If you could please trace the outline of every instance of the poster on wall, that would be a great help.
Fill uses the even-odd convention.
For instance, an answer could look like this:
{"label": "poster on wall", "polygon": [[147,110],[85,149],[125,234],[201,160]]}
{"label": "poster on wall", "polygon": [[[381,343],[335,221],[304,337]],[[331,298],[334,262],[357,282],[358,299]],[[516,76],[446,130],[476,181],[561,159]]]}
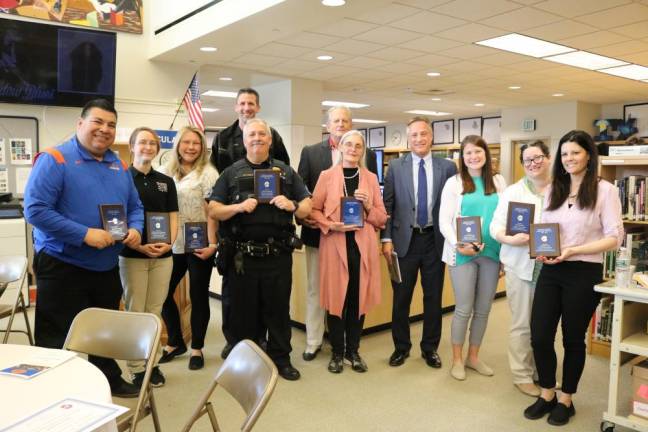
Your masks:
{"label": "poster on wall", "polygon": [[9,169],[0,167],[0,193],[4,193],[9,192],[8,177],[8,170]]}
{"label": "poster on wall", "polygon": [[11,164],[18,165],[32,165],[32,146],[31,139],[27,138],[10,138]]}
{"label": "poster on wall", "polygon": [[0,165],[4,165],[6,164],[5,155],[5,140],[4,138],[0,138]]}
{"label": "poster on wall", "polygon": [[489,118],[483,118],[483,129],[482,136],[487,144],[495,144],[500,143],[501,127],[501,117],[493,117]]}
{"label": "poster on wall", "polygon": [[45,20],[56,23],[63,23],[100,29],[142,34],[143,0],[40,0],[30,1],[6,0],[0,2],[0,13],[4,13],[24,17]]}
{"label": "poster on wall", "polygon": [[458,139],[460,144],[466,136],[471,135],[475,135],[482,136],[482,117],[474,117],[472,118],[467,118],[459,119],[459,134]]}
{"label": "poster on wall", "polygon": [[32,169],[31,167],[19,167],[21,168],[16,168],[15,172],[15,176],[16,192],[19,194],[23,194],[30,174]]}

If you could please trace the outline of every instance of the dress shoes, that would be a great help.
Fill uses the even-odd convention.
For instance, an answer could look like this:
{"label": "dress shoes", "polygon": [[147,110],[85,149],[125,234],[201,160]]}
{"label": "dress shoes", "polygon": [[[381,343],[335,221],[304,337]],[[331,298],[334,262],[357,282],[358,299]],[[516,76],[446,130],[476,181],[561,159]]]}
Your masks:
{"label": "dress shoes", "polygon": [[234,346],[235,345],[228,342],[226,344],[221,352],[221,357],[222,359],[226,359],[229,355]]}
{"label": "dress shoes", "polygon": [[535,397],[539,397],[541,393],[540,389],[536,384],[532,383],[519,383],[515,384],[515,386],[518,390],[525,394],[529,396]]}
{"label": "dress shoes", "polygon": [[317,356],[317,355],[321,350],[321,344],[320,346],[314,347],[307,347],[305,351],[303,352],[302,356],[305,361],[310,361],[314,360]]}
{"label": "dress shoes", "polygon": [[528,419],[534,420],[542,418],[545,415],[551,412],[557,404],[557,399],[555,395],[551,401],[547,401],[543,398],[539,396],[535,402],[524,410],[524,416]]}
{"label": "dress shoes", "polygon": [[347,353],[344,357],[347,362],[351,365],[352,369],[356,372],[363,373],[368,371],[368,367],[364,361],[360,356],[358,352],[354,352],[352,353]]}
{"label": "dress shoes", "polygon": [[194,355],[190,356],[188,367],[191,370],[198,370],[203,368],[204,366],[204,358],[202,354],[200,355]]}
{"label": "dress shoes", "polygon": [[328,365],[328,370],[329,372],[338,374],[342,372],[344,367],[343,364],[343,355],[333,353],[330,361]]}
{"label": "dress shoes", "polygon": [[562,403],[558,402],[555,407],[551,411],[547,420],[549,424],[556,426],[560,426],[564,425],[568,423],[570,418],[575,415],[575,409],[572,401],[569,407],[568,407]]}
{"label": "dress shoes", "polygon": [[183,345],[184,346],[177,347],[172,351],[163,350],[163,353],[158,363],[163,364],[163,363],[167,363],[174,359],[176,357],[183,354],[187,352],[187,347]]}
{"label": "dress shoes", "polygon": [[278,366],[278,374],[283,378],[290,381],[295,381],[299,379],[301,375],[300,375],[299,371],[290,364],[289,364],[282,366]]}
{"label": "dress shoes", "polygon": [[395,350],[392,354],[389,359],[389,365],[393,367],[395,367],[403,365],[405,361],[409,356],[409,351],[403,351]]}
{"label": "dress shoes", "polygon": [[440,358],[437,352],[435,351],[429,351],[425,352],[422,352],[422,358],[424,358],[426,362],[426,364],[430,367],[436,368],[440,368],[442,367],[442,363]]}
{"label": "dress shoes", "polygon": [[111,391],[112,396],[116,397],[125,398],[135,398],[139,396],[140,388],[137,386],[126,381],[125,381],[121,376],[109,383]]}

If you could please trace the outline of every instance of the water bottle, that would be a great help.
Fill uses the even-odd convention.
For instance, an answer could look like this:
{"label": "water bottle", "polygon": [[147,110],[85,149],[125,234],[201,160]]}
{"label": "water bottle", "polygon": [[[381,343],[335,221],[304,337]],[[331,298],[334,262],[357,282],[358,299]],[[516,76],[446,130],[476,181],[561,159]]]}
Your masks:
{"label": "water bottle", "polygon": [[615,271],[616,286],[623,289],[628,287],[632,275],[630,265],[630,255],[628,249],[622,246],[618,251],[616,260]]}

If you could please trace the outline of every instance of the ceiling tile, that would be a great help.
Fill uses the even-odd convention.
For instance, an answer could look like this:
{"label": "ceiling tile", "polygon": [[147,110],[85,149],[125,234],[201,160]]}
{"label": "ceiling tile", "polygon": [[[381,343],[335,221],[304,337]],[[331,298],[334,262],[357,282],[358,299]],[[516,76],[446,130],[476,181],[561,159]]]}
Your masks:
{"label": "ceiling tile", "polygon": [[[329,49],[323,48],[325,49],[311,50],[297,58],[301,59],[301,60],[317,62],[319,64],[323,66],[334,65],[347,60],[351,58],[352,56],[348,54],[340,53]],[[317,57],[321,55],[329,55],[334,58],[331,60],[325,61],[317,60]]]}
{"label": "ceiling tile", "polygon": [[461,61],[459,62],[446,65],[442,66],[440,71],[457,72],[461,72],[472,71],[476,68],[476,64],[474,62],[466,61]]}
{"label": "ceiling tile", "polygon": [[571,47],[586,50],[598,47],[605,46],[629,40],[627,37],[607,31],[599,31],[594,33],[568,38],[556,40],[552,40],[552,42],[556,42],[567,45]]}
{"label": "ceiling tile", "polygon": [[641,21],[648,20],[648,6],[635,3],[620,6],[613,9],[580,16],[576,18],[577,20],[603,29],[607,29],[611,26],[621,26],[634,23]]}
{"label": "ceiling tile", "polygon": [[362,68],[365,69],[371,69],[376,67],[385,65],[391,63],[390,61],[383,60],[361,56],[356,56],[342,62],[341,64],[349,66]]}
{"label": "ceiling tile", "polygon": [[408,49],[396,47],[388,47],[371,53],[366,56],[376,58],[389,61],[403,61],[423,55],[425,53]]}
{"label": "ceiling tile", "polygon": [[255,53],[248,53],[234,60],[237,62],[244,63],[248,65],[263,66],[272,66],[280,63],[285,60],[279,57],[271,56],[267,56]]}
{"label": "ceiling tile", "polygon": [[480,0],[455,0],[434,8],[432,12],[435,12],[470,21],[477,21],[506,12],[521,8],[521,5],[505,0],[490,0],[486,1]]}
{"label": "ceiling tile", "polygon": [[421,34],[392,27],[384,26],[385,27],[380,27],[365,33],[363,33],[354,37],[356,39],[380,43],[387,45],[394,45],[418,38],[422,35]]}
{"label": "ceiling tile", "polygon": [[474,23],[470,23],[468,24],[462,25],[436,33],[435,36],[437,36],[463,42],[470,43],[503,35],[507,32],[502,30]]}
{"label": "ceiling tile", "polygon": [[318,69],[321,65],[317,63],[293,59],[283,60],[278,66],[284,67],[288,69],[292,69],[300,72]]}
{"label": "ceiling tile", "polygon": [[429,34],[451,28],[461,25],[466,24],[466,21],[449,17],[444,15],[428,12],[422,12],[412,16],[390,23],[391,26],[407,30],[416,31],[425,34]]}
{"label": "ceiling tile", "polygon": [[342,38],[319,34],[308,32],[301,32],[280,40],[282,42],[290,45],[314,48],[320,48],[343,40]]}
{"label": "ceiling tile", "polygon": [[517,63],[523,63],[528,61],[528,57],[521,55],[512,53],[502,52],[499,52],[485,56],[479,57],[478,62],[493,65],[509,65]]}
{"label": "ceiling tile", "polygon": [[546,0],[534,5],[534,7],[540,9],[566,17],[573,17],[581,15],[585,13],[590,13],[612,8],[622,5],[630,3],[632,0],[555,0]]}
{"label": "ceiling tile", "polygon": [[467,45],[469,44],[447,50],[441,51],[440,50],[439,54],[451,57],[463,59],[473,59],[489,55],[493,53],[493,49],[485,47],[471,44]]}
{"label": "ceiling tile", "polygon": [[403,5],[401,4],[393,3],[385,7],[374,9],[368,7],[369,11],[355,18],[359,20],[377,24],[385,24],[421,12],[421,9],[416,8]]}
{"label": "ceiling tile", "polygon": [[530,36],[539,38],[545,40],[553,41],[596,32],[597,28],[571,20],[564,20],[527,30],[523,34]]}
{"label": "ceiling tile", "polygon": [[621,34],[628,37],[633,38],[643,38],[648,37],[648,21],[644,21],[628,25],[610,28],[610,31]]}
{"label": "ceiling tile", "polygon": [[376,25],[361,21],[345,18],[332,22],[311,31],[317,33],[341,37],[351,37],[357,34],[366,32],[376,27]]}
{"label": "ceiling tile", "polygon": [[418,65],[414,65],[406,63],[393,63],[379,67],[376,69],[383,71],[395,73],[410,73],[416,71],[423,70],[422,66]]}
{"label": "ceiling tile", "polygon": [[433,36],[423,36],[425,37],[418,38],[399,45],[401,47],[413,49],[430,53],[435,53],[439,51],[460,46],[462,45],[462,43],[445,39],[440,38]]}
{"label": "ceiling tile", "polygon": [[409,59],[407,63],[415,64],[427,67],[431,69],[448,64],[458,62],[455,58],[431,54],[425,54]]}
{"label": "ceiling tile", "polygon": [[648,66],[648,51],[642,51],[644,52],[633,53],[620,56],[620,59],[626,61],[638,64],[645,66]]}
{"label": "ceiling tile", "polygon": [[293,58],[298,57],[310,51],[310,48],[303,47],[299,47],[273,42],[262,46],[254,51],[256,53],[265,55],[272,56],[287,58]]}
{"label": "ceiling tile", "polygon": [[353,39],[347,39],[325,47],[326,48],[334,49],[336,51],[352,55],[363,55],[370,52],[375,51],[384,47],[384,45],[379,44],[365,41],[361,41]]}
{"label": "ceiling tile", "polygon": [[483,20],[482,24],[511,31],[520,31],[524,33],[527,29],[549,24],[561,20],[559,16],[528,7],[524,7],[516,10]]}
{"label": "ceiling tile", "polygon": [[399,3],[423,9],[430,9],[439,5],[447,2],[449,0],[397,0],[397,3]]}
{"label": "ceiling tile", "polygon": [[625,54],[632,54],[634,53],[648,50],[648,43],[636,40],[633,40],[607,46],[603,47],[596,48],[593,52],[597,54],[614,57],[617,56],[621,56]]}

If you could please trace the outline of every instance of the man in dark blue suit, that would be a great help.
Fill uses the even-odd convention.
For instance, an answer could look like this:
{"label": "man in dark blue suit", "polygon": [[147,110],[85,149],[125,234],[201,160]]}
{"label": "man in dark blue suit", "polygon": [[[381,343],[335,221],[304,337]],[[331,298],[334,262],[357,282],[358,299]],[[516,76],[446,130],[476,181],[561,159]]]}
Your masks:
{"label": "man in dark blue suit", "polygon": [[400,283],[393,282],[392,333],[395,349],[389,360],[390,366],[401,366],[409,355],[411,345],[409,323],[409,311],[415,284],[420,270],[423,293],[423,333],[420,345],[422,356],[430,367],[441,368],[441,360],[437,352],[441,334],[441,304],[445,265],[441,260],[444,241],[439,229],[438,222],[441,193],[447,179],[456,174],[456,165],[451,161],[430,156],[433,136],[429,120],[424,117],[416,117],[408,122],[407,137],[411,153],[391,161],[385,178],[383,198],[386,209],[390,217],[381,233],[382,251],[388,263],[392,264],[392,252],[396,252],[402,278]]}

